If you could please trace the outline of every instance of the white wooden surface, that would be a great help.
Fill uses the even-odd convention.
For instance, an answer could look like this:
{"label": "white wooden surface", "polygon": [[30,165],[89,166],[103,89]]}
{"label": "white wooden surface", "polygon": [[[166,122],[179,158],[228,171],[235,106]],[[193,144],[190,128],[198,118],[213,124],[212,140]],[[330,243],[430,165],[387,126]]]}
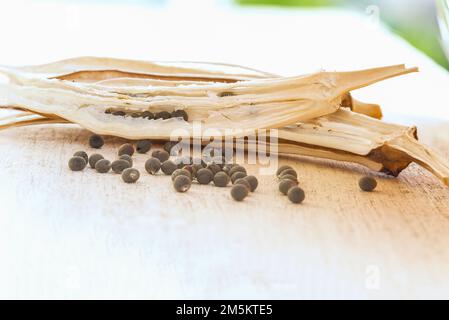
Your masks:
{"label": "white wooden surface", "polygon": [[[449,236],[449,191],[422,169],[412,165],[399,179],[379,178],[379,190],[372,194],[360,193],[355,182],[366,169],[352,165],[306,159],[282,160],[298,169],[308,199],[303,206],[293,206],[276,193],[275,178],[262,176],[260,189],[243,203],[231,202],[227,190],[195,185],[187,194],[173,194],[168,178],[144,175],[137,185],[126,185],[114,174],[98,175],[89,169],[81,173],[70,172],[65,164],[73,151],[86,148],[88,132],[74,126],[42,126],[0,132],[0,298],[433,298],[448,298]],[[446,72],[397,38],[367,22],[367,18],[341,12],[232,11],[210,8],[207,15],[190,9],[188,17],[176,9],[160,12],[138,7],[88,8],[59,5],[18,3],[0,10],[0,35],[8,50],[0,50],[0,64],[26,64],[85,54],[171,60],[212,60],[238,63],[285,74],[325,69],[348,69],[402,62],[421,67],[422,73],[387,82],[359,92],[356,97],[383,104],[387,118],[406,123],[419,122],[423,139],[449,155],[447,109],[449,77]],[[111,158],[122,141],[109,137],[102,153]],[[146,156],[135,157],[136,167],[142,169]],[[20,15],[22,24],[12,24]],[[249,166],[250,171],[257,174],[257,167]]]}

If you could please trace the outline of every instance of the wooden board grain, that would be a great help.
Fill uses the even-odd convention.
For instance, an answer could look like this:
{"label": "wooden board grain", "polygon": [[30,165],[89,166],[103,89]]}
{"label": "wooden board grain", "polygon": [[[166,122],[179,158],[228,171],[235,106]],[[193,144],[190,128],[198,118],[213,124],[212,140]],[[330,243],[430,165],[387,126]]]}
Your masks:
{"label": "wooden board grain", "polygon": [[[306,202],[295,206],[278,193],[276,179],[272,176],[261,176],[259,189],[241,204],[230,200],[229,190],[194,184],[187,194],[174,193],[169,177],[147,175],[142,166],[149,155],[135,155],[135,167],[141,170],[142,176],[137,185],[124,184],[118,175],[111,173],[100,175],[89,168],[82,172],[70,172],[66,163],[74,151],[83,150],[92,153],[98,151],[87,147],[88,132],[75,126],[54,125],[12,129],[0,133],[0,205],[0,245],[2,260],[0,267],[0,297],[125,298],[384,298],[449,297],[449,248],[449,189],[420,167],[413,165],[396,179],[377,174],[379,185],[375,193],[363,193],[358,189],[357,181],[367,170],[357,165],[305,158],[282,159],[280,164],[290,164],[297,169],[302,186],[306,192]],[[449,153],[446,135],[441,133],[446,124],[420,128],[425,140]],[[112,160],[122,140],[108,137],[101,153]],[[250,173],[258,174],[257,166],[248,166]]]}

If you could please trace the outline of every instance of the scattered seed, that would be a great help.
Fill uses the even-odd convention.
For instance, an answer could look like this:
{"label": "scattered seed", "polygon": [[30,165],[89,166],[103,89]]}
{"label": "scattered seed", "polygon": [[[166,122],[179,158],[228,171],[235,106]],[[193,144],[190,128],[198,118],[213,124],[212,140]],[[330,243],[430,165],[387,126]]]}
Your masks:
{"label": "scattered seed", "polygon": [[295,187],[290,188],[287,195],[289,200],[293,203],[298,204],[303,202],[305,198],[305,194],[303,190],[297,186]]}
{"label": "scattered seed", "polygon": [[359,180],[359,186],[363,191],[370,192],[374,190],[377,186],[377,181],[373,177],[365,176]]}
{"label": "scattered seed", "polygon": [[243,201],[246,197],[248,195],[249,191],[247,187],[241,184],[237,184],[232,187],[230,192],[232,197],[235,201]]}
{"label": "scattered seed", "polygon": [[110,161],[105,159],[100,159],[102,160],[97,161],[95,165],[95,168],[97,172],[102,173],[107,173],[111,168],[111,163]]}
{"label": "scattered seed", "polygon": [[133,161],[131,156],[127,154],[122,154],[124,155],[120,155],[119,158],[120,159],[128,161],[130,163],[130,167],[134,166],[133,165]]}
{"label": "scattered seed", "polygon": [[131,156],[133,155],[135,150],[132,144],[128,143],[124,143],[126,144],[121,145],[118,151],[118,155],[120,156],[124,154]]}
{"label": "scattered seed", "polygon": [[287,175],[283,175],[281,178],[281,180],[291,180],[295,182],[299,182],[298,181],[297,177],[294,176],[290,174],[285,174]]}
{"label": "scattered seed", "polygon": [[222,171],[222,168],[218,165],[214,163],[210,164],[206,167],[206,168],[212,171],[213,175],[217,174],[218,172]]}
{"label": "scattered seed", "polygon": [[170,160],[166,160],[161,164],[161,168],[162,172],[166,175],[170,175],[177,169],[177,165],[172,161]]}
{"label": "scattered seed", "polygon": [[236,165],[232,167],[229,171],[229,175],[232,177],[234,173],[239,172],[245,173],[246,176],[247,172],[245,168],[239,165]]}
{"label": "scattered seed", "polygon": [[161,119],[165,120],[170,118],[171,116],[169,112],[165,111],[160,111],[162,112],[159,112],[155,114],[155,118],[153,119]]}
{"label": "scattered seed", "polygon": [[151,158],[147,160],[145,164],[145,168],[147,172],[153,175],[157,173],[160,170],[161,166],[161,162],[156,158]]}
{"label": "scattered seed", "polygon": [[151,141],[149,140],[139,140],[141,141],[137,141],[136,146],[136,151],[139,153],[143,154],[147,152],[151,149],[152,145]]}
{"label": "scattered seed", "polygon": [[279,177],[280,177],[281,173],[285,170],[290,169],[294,169],[290,166],[288,165],[284,165],[280,167],[279,167],[276,173],[276,176]]}
{"label": "scattered seed", "polygon": [[246,178],[240,178],[236,180],[234,184],[235,185],[239,184],[243,185],[248,188],[248,191],[251,191],[251,186],[247,180],[244,179]]}
{"label": "scattered seed", "polygon": [[228,92],[222,92],[217,94],[218,97],[223,97],[234,96],[236,95],[232,92],[226,91]]}
{"label": "scattered seed", "polygon": [[192,180],[192,176],[190,172],[188,170],[184,169],[178,169],[174,171],[171,176],[172,181],[174,181],[178,176],[183,175],[187,177],[191,180]]}
{"label": "scattered seed", "polygon": [[280,175],[280,179],[284,178],[282,177],[286,175],[291,175],[297,178],[297,172],[293,169],[285,169],[287,170],[283,170]]}
{"label": "scattered seed", "polygon": [[194,177],[196,177],[199,170],[203,169],[204,167],[200,164],[194,164],[192,165]]}
{"label": "scattered seed", "polygon": [[213,174],[211,170],[205,168],[203,168],[198,171],[198,173],[197,171],[196,178],[199,184],[205,185],[209,184],[213,179]]}
{"label": "scattered seed", "polygon": [[214,185],[218,187],[225,187],[229,184],[230,180],[230,177],[224,172],[220,172],[216,173],[213,179]]}
{"label": "scattered seed", "polygon": [[74,156],[69,160],[68,165],[71,171],[82,171],[86,166],[86,162],[84,158],[80,156]]}
{"label": "scattered seed", "polygon": [[238,171],[231,175],[231,180],[234,185],[235,183],[235,181],[241,178],[243,178],[247,176],[248,175],[244,172]]}
{"label": "scattered seed", "polygon": [[100,154],[92,154],[89,158],[88,162],[89,162],[90,167],[94,169],[97,162],[100,160],[104,159],[104,157]]}
{"label": "scattered seed", "polygon": [[127,160],[119,159],[112,162],[111,167],[114,172],[120,174],[126,169],[131,167],[130,163]]}
{"label": "scattered seed", "polygon": [[100,135],[94,134],[90,136],[89,141],[89,145],[93,148],[101,148],[104,144],[104,140]]}
{"label": "scattered seed", "polygon": [[223,167],[223,171],[227,174],[229,175],[230,170],[235,166],[237,165],[234,164],[225,164]]}
{"label": "scattered seed", "polygon": [[152,157],[157,158],[159,159],[161,163],[162,163],[168,160],[170,156],[168,152],[164,150],[156,150],[152,152]]}
{"label": "scattered seed", "polygon": [[172,118],[183,118],[184,121],[188,121],[188,114],[183,110],[177,110],[171,113],[171,115]]}
{"label": "scattered seed", "polygon": [[185,165],[182,169],[189,171],[189,173],[191,174],[192,180],[196,175],[196,171],[197,171],[195,167],[192,165]]}
{"label": "scattered seed", "polygon": [[142,114],[142,116],[143,118],[151,120],[154,119],[154,114],[152,112],[148,111],[144,111]]}
{"label": "scattered seed", "polygon": [[122,180],[126,183],[134,183],[138,180],[140,176],[140,172],[136,169],[132,168],[128,168],[124,170],[122,174]]}
{"label": "scattered seed", "polygon": [[86,152],[82,151],[78,151],[73,154],[74,158],[76,156],[82,157],[86,162],[87,165],[88,161],[88,156]]}
{"label": "scattered seed", "polygon": [[258,185],[258,179],[254,176],[251,175],[244,178],[250,185],[250,191],[253,192],[257,189]]}
{"label": "scattered seed", "polygon": [[180,175],[176,177],[173,182],[173,185],[176,191],[183,193],[189,190],[191,186],[191,181],[188,176]]}
{"label": "scattered seed", "polygon": [[287,195],[288,192],[290,188],[294,187],[298,185],[297,182],[290,180],[282,180],[279,184],[279,190],[282,194]]}

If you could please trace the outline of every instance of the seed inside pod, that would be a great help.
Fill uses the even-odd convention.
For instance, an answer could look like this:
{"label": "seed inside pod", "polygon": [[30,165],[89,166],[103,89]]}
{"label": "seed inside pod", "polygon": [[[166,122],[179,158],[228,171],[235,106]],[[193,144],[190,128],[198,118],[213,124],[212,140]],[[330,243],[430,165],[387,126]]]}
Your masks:
{"label": "seed inside pod", "polygon": [[280,179],[284,178],[282,177],[286,175],[291,175],[297,178],[297,172],[293,169],[285,169],[287,170],[283,170],[280,175]]}
{"label": "seed inside pod", "polygon": [[234,185],[235,181],[241,178],[243,178],[247,176],[247,174],[243,172],[239,171],[237,172],[236,172],[231,176],[231,180]]}
{"label": "seed inside pod", "polygon": [[237,166],[233,166],[229,171],[229,175],[232,177],[233,174],[237,172],[241,172],[245,173],[246,176],[247,172],[245,168],[239,165],[235,165]]}
{"label": "seed inside pod", "polygon": [[126,144],[121,145],[118,151],[118,155],[120,156],[124,154],[131,156],[133,155],[135,150],[134,149],[133,145],[129,143],[124,143]]}
{"label": "seed inside pod", "polygon": [[170,118],[171,116],[172,115],[168,112],[166,111],[163,111],[159,112],[155,114],[155,118],[153,119],[161,119],[165,120]]}
{"label": "seed inside pod", "polygon": [[248,181],[243,178],[240,178],[236,180],[234,184],[236,185],[239,184],[243,185],[248,188],[248,191],[251,191],[251,186]]}
{"label": "seed inside pod", "polygon": [[176,177],[173,182],[173,185],[176,191],[183,193],[189,190],[191,186],[191,181],[188,177],[183,175],[180,175]]}
{"label": "seed inside pod", "polygon": [[161,164],[161,168],[162,172],[166,175],[170,175],[177,169],[177,165],[172,161],[170,160],[166,160]]}
{"label": "seed inside pod", "polygon": [[73,156],[79,156],[83,158],[86,162],[87,165],[88,161],[88,156],[86,152],[84,151],[78,151],[74,153]]}
{"label": "seed inside pod", "polygon": [[179,143],[175,141],[169,141],[164,144],[163,148],[166,152],[170,154],[173,147]]}
{"label": "seed inside pod", "polygon": [[127,160],[119,159],[112,162],[111,167],[114,172],[120,174],[126,169],[131,167],[130,163]]}
{"label": "seed inside pod", "polygon": [[89,145],[93,148],[101,148],[104,144],[104,140],[100,135],[94,134],[90,136],[89,141]]}
{"label": "seed inside pod", "polygon": [[122,174],[122,180],[126,183],[134,183],[138,180],[140,176],[140,172],[136,169],[132,168],[128,168],[124,170]]}
{"label": "seed inside pod", "polygon": [[164,150],[156,150],[152,152],[152,157],[159,159],[161,163],[162,163],[168,160],[170,156],[169,153]]}
{"label": "seed inside pod", "polygon": [[112,113],[114,116],[124,116],[127,114],[123,111],[116,111]]}
{"label": "seed inside pod", "polygon": [[297,186],[295,187],[290,188],[287,194],[289,200],[293,203],[298,204],[303,202],[305,198],[305,194],[303,190]]}
{"label": "seed inside pod", "polygon": [[220,187],[226,187],[229,183],[230,181],[230,177],[224,172],[219,172],[217,173],[216,173],[213,179],[214,183],[215,186]]}
{"label": "seed inside pod", "polygon": [[232,92],[226,91],[225,92],[221,92],[216,95],[219,97],[225,97],[234,96],[236,95]]}
{"label": "seed inside pod", "polygon": [[111,165],[110,161],[105,159],[100,159],[102,160],[97,161],[95,165],[95,168],[97,172],[102,173],[107,173],[111,169]]}
{"label": "seed inside pod", "polygon": [[79,156],[74,156],[69,160],[68,165],[71,171],[82,171],[86,166],[86,162],[84,158]]}
{"label": "seed inside pod", "polygon": [[138,118],[142,116],[142,113],[138,112],[135,112],[131,114],[131,117],[134,118]]}
{"label": "seed inside pod", "polygon": [[243,201],[248,195],[249,191],[247,187],[241,184],[236,184],[238,185],[234,185],[231,189],[231,193],[230,191],[232,198],[236,201]]}
{"label": "seed inside pod", "polygon": [[130,163],[130,167],[134,166],[133,165],[133,161],[131,156],[127,154],[122,154],[124,155],[120,155],[119,158],[120,159],[128,161]]}
{"label": "seed inside pod", "polygon": [[153,175],[157,173],[160,170],[161,166],[161,162],[156,158],[149,158],[145,163],[145,168],[147,172]]}
{"label": "seed inside pod", "polygon": [[279,177],[280,177],[281,173],[285,170],[290,169],[294,169],[290,166],[288,165],[284,165],[280,167],[279,167],[276,172],[276,176]]}
{"label": "seed inside pod", "polygon": [[197,171],[196,178],[199,184],[205,185],[209,184],[213,179],[213,174],[211,170],[205,168],[203,168],[198,171],[198,173]]}
{"label": "seed inside pod", "polygon": [[174,181],[178,176],[183,175],[187,177],[191,180],[192,180],[192,176],[190,172],[188,170],[182,169],[178,169],[174,171],[171,176],[172,181]]}
{"label": "seed inside pod", "polygon": [[112,109],[109,108],[105,110],[105,114],[111,114],[112,113]]}
{"label": "seed inside pod", "polygon": [[258,185],[258,179],[254,176],[251,175],[244,178],[250,185],[250,191],[253,192],[257,189]]}
{"label": "seed inside pod", "polygon": [[295,176],[288,174],[284,175],[281,178],[281,180],[291,180],[297,182],[298,182],[297,176],[296,178]]}
{"label": "seed inside pod", "polygon": [[359,181],[359,186],[363,191],[370,192],[374,190],[377,186],[377,182],[374,178],[367,176],[362,178]]}
{"label": "seed inside pod", "polygon": [[206,168],[210,170],[211,170],[214,175],[223,170],[222,169],[219,165],[218,165],[214,163],[210,164],[206,167]]}
{"label": "seed inside pod", "polygon": [[298,184],[297,182],[290,180],[282,180],[279,184],[279,190],[282,194],[287,195],[288,192],[290,188],[297,186]]}
{"label": "seed inside pod", "polygon": [[89,162],[90,167],[94,169],[97,162],[100,160],[104,159],[104,157],[100,154],[92,154],[89,158],[88,162]]}
{"label": "seed inside pod", "polygon": [[176,110],[171,113],[171,117],[174,118],[183,118],[184,121],[188,121],[188,114],[183,110]]}
{"label": "seed inside pod", "polygon": [[154,114],[152,112],[148,111],[144,111],[142,114],[142,116],[143,118],[151,120],[154,119]]}
{"label": "seed inside pod", "polygon": [[149,140],[139,140],[141,141],[137,141],[136,146],[136,151],[139,153],[143,154],[147,152],[151,149],[152,145],[151,141]]}

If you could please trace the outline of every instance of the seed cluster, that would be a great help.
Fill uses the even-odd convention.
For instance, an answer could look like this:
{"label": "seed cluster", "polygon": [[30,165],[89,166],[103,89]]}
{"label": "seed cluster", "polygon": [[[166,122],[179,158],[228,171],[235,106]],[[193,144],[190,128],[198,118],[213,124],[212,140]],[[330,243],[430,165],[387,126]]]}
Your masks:
{"label": "seed cluster", "polygon": [[279,180],[280,180],[278,188],[280,192],[284,195],[286,195],[291,202],[297,204],[302,203],[305,199],[305,194],[303,190],[298,186],[299,184],[297,177],[298,177],[297,173],[291,166],[285,165],[278,168],[276,174]]}
{"label": "seed cluster", "polygon": [[156,113],[150,111],[146,111],[140,112],[141,111],[123,110],[114,110],[111,108],[105,109],[105,114],[110,114],[114,116],[122,116],[124,117],[129,116],[133,118],[141,118],[151,120],[163,119],[164,120],[172,118],[181,118],[185,121],[188,121],[189,117],[186,111],[179,109],[172,112],[165,111],[161,111]]}

